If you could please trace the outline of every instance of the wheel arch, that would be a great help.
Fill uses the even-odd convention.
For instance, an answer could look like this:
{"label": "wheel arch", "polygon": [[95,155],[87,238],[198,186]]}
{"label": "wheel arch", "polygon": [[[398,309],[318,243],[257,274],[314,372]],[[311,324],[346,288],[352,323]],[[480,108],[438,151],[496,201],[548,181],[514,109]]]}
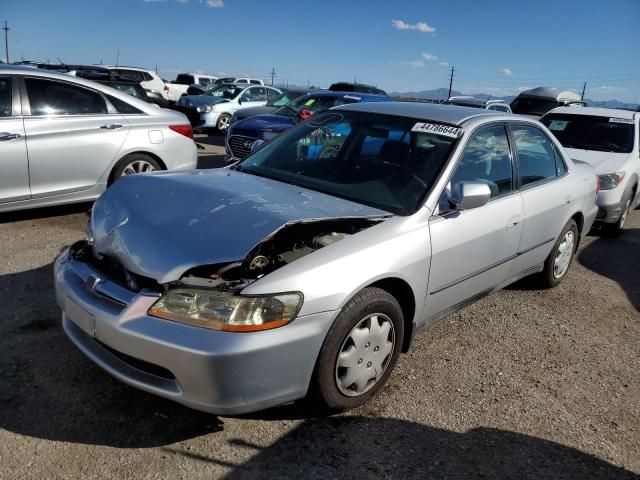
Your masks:
{"label": "wheel arch", "polygon": [[408,352],[413,335],[414,324],[413,320],[416,312],[416,301],[415,294],[411,286],[403,279],[396,277],[390,277],[379,279],[365,287],[374,287],[379,288],[387,292],[397,300],[403,312],[405,330],[401,352],[404,353]]}
{"label": "wheel arch", "polygon": [[578,229],[578,236],[575,247],[575,252],[578,249],[582,236],[587,234],[589,232],[583,232],[584,222],[584,217],[583,212],[579,211],[574,213],[570,219],[575,221],[577,225]]}
{"label": "wheel arch", "polygon": [[110,172],[109,172],[107,184],[108,186],[112,184],[114,179],[113,178],[115,172],[118,166],[129,156],[138,154],[147,156],[152,158],[159,163],[162,170],[167,170],[167,167],[164,161],[156,154],[148,151],[140,150],[136,150],[134,151],[128,152],[116,161],[111,168]]}

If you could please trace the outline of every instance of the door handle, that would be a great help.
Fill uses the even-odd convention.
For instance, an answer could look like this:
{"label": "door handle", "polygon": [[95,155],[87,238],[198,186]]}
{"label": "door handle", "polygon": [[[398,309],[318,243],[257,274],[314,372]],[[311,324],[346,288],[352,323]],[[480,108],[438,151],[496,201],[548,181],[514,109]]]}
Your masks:
{"label": "door handle", "polygon": [[123,127],[123,125],[118,123],[113,123],[111,124],[106,124],[101,126],[100,128],[103,129],[111,130],[112,129],[118,129]]}
{"label": "door handle", "polygon": [[0,141],[4,141],[16,139],[20,138],[23,136],[20,134],[16,133],[0,132]]}

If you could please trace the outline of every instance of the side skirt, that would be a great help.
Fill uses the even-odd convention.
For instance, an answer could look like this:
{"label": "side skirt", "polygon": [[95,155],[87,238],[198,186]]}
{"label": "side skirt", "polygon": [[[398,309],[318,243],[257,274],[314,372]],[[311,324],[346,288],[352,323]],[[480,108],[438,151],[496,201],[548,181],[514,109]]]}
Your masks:
{"label": "side skirt", "polygon": [[536,273],[542,272],[544,268],[544,264],[540,264],[529,268],[492,287],[481,292],[448,308],[443,311],[432,316],[424,320],[413,329],[414,334],[412,340],[427,327],[434,324],[450,315],[459,311],[485,297],[493,292],[501,289],[526,277]]}

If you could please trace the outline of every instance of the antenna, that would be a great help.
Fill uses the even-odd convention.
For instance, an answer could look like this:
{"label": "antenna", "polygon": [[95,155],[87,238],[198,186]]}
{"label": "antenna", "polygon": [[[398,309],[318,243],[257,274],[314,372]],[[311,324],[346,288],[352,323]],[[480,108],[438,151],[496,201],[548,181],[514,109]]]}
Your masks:
{"label": "antenna", "polygon": [[584,99],[585,92],[587,83],[586,80],[583,85],[583,87],[581,97],[581,101],[585,100]]}

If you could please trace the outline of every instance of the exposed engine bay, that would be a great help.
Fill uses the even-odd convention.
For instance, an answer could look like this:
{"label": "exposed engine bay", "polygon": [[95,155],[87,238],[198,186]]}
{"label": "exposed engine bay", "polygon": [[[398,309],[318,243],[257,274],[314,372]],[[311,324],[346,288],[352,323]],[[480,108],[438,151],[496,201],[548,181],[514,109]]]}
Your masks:
{"label": "exposed engine bay", "polygon": [[329,246],[349,236],[380,223],[385,218],[353,218],[300,222],[285,225],[260,243],[241,261],[222,264],[202,266],[187,271],[179,281],[183,284],[237,291],[242,289],[259,278],[322,248]]}

